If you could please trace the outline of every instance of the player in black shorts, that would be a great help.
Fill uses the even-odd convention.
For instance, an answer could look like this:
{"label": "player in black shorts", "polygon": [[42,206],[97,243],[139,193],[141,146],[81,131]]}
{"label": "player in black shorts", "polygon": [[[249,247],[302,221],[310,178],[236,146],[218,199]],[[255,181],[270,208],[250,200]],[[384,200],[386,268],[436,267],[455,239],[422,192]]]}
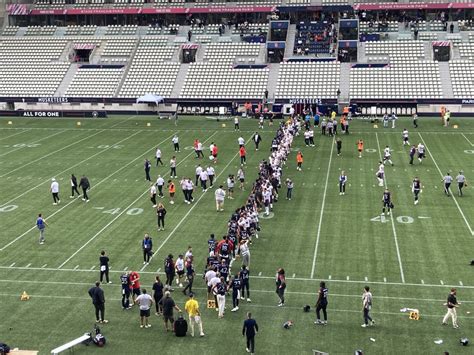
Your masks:
{"label": "player in black shorts", "polygon": [[382,215],[385,215],[386,210],[387,211],[387,215],[390,215],[391,210],[393,207],[393,205],[391,199],[391,194],[389,190],[387,189],[384,190],[383,196],[382,203],[383,201]]}
{"label": "player in black shorts", "polygon": [[240,272],[240,278],[242,282],[241,291],[241,295],[240,299],[243,300],[245,299],[245,290],[247,294],[247,302],[251,302],[250,296],[249,285],[249,271],[244,264],[243,266],[242,264],[242,268]]}
{"label": "player in black shorts", "polygon": [[122,288],[122,308],[125,310],[131,308],[130,304],[130,300],[129,300],[131,292],[130,291],[130,282],[129,273],[125,271],[120,277],[121,284]]}
{"label": "player in black shorts", "polygon": [[419,202],[419,194],[421,190],[421,183],[419,178],[417,177],[416,176],[413,180],[412,185],[412,191],[414,195],[414,203],[416,206]]}

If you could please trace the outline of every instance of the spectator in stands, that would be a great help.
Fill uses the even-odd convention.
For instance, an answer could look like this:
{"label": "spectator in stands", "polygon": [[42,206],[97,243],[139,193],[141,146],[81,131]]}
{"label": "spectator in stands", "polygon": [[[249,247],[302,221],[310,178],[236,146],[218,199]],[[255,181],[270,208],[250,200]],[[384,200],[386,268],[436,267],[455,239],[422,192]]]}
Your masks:
{"label": "spectator in stands", "polygon": [[188,38],[188,42],[190,42],[192,37],[192,33],[191,29],[190,29],[187,34]]}
{"label": "spectator in stands", "polygon": [[454,33],[454,22],[451,22],[450,27],[449,25],[450,31],[450,33]]}

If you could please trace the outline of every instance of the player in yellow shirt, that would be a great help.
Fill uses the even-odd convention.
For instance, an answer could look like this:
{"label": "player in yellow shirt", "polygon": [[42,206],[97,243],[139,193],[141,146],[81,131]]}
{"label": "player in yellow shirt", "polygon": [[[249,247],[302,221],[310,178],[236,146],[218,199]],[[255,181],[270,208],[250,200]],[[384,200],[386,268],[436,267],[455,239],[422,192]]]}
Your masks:
{"label": "player in yellow shirt", "polygon": [[200,336],[202,337],[205,335],[203,331],[203,327],[198,303],[194,298],[194,297],[193,292],[189,293],[189,299],[185,304],[185,309],[188,314],[190,322],[191,332],[191,336],[194,337],[194,323],[198,324],[200,332]]}

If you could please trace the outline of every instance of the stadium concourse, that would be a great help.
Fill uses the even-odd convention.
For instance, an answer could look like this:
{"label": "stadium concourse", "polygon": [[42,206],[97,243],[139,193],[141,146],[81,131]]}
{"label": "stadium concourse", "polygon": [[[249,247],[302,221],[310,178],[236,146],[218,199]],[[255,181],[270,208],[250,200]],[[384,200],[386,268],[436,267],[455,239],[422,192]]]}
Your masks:
{"label": "stadium concourse", "polygon": [[[306,0],[60,0],[0,1],[0,219],[0,277],[3,320],[0,324],[0,352],[5,343],[55,354],[73,348],[79,353],[153,354],[163,351],[181,354],[296,353],[416,354],[454,351],[464,354],[473,328],[470,312],[474,301],[474,283],[467,267],[473,237],[474,211],[467,182],[473,172],[474,123],[468,118],[474,115],[474,7],[471,0],[444,1]],[[179,325],[169,333],[167,322],[176,318],[183,311],[193,337],[177,338]],[[105,337],[88,338],[95,322]],[[100,338],[102,349],[80,345]],[[45,199],[49,185],[54,202]],[[40,233],[39,243],[32,243],[34,233]],[[193,336],[195,322],[202,338]]]}

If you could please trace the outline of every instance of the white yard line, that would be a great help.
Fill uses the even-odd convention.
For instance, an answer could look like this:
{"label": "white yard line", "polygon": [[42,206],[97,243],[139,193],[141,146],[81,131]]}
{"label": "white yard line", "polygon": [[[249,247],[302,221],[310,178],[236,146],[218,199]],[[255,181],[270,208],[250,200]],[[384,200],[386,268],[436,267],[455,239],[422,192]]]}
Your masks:
{"label": "white yard line", "polygon": [[[46,140],[57,135],[66,132],[63,130],[58,132],[57,132],[46,137],[44,137],[35,141],[27,143],[30,144],[35,144],[44,140]],[[18,150],[27,148],[26,144],[25,146],[17,147],[9,151],[2,154],[0,154],[0,157],[2,157],[14,152],[18,151]]]}
{"label": "white yard line", "polygon": [[21,131],[8,136],[0,138],[0,140],[8,139],[15,136],[22,134],[31,130],[32,129],[24,129]]}
{"label": "white yard line", "polygon": [[[68,262],[74,257],[82,250],[94,240],[105,230],[111,225],[120,217],[146,194],[150,192],[148,188],[131,203],[126,207],[114,218],[106,225],[101,229],[85,243],[69,257],[62,263],[60,265],[57,269],[60,269]],[[179,166],[183,162],[190,156],[196,154],[192,151],[176,165]],[[212,138],[217,132],[216,131],[203,142],[205,142]],[[168,173],[162,176],[165,177]]]}
{"label": "white yard line", "polygon": [[12,173],[32,164],[37,163],[38,163],[38,161],[42,160],[52,155],[62,151],[85,140],[89,139],[94,136],[101,133],[105,132],[106,130],[105,129],[100,131],[81,139],[77,141],[67,145],[62,148],[53,151],[47,154],[42,156],[22,165],[17,168],[13,169],[2,175],[0,175],[0,178],[4,177],[11,174]]}
{"label": "white yard line", "polygon": [[325,208],[325,204],[328,185],[330,172],[330,168],[331,166],[335,142],[335,138],[334,136],[331,142],[331,147],[329,160],[327,168],[326,180],[325,183],[323,197],[321,205],[321,209],[317,232],[317,236],[314,250],[312,266],[310,278],[314,277],[316,263],[318,250],[321,231],[323,216]]}
{"label": "white yard line", "polygon": [[[51,176],[57,176],[69,171],[75,167],[76,167],[93,158],[111,149],[112,149],[113,146],[121,143],[138,134],[142,132],[143,131],[137,131],[137,132],[111,145],[107,148],[102,149],[98,152],[79,162],[56,174]],[[46,183],[50,182],[50,181],[49,177],[48,179],[18,195],[12,199],[4,203],[0,206],[1,207],[8,205],[12,202],[18,199]]]}
{"label": "white yard line", "polygon": [[[398,241],[397,234],[395,226],[395,223],[392,215],[390,219],[391,221],[393,234],[396,248],[397,255],[399,266],[401,279],[402,283],[405,283],[405,280],[403,268]],[[379,154],[380,161],[382,161],[382,152],[378,136],[378,132],[375,133],[376,137]],[[388,186],[386,178],[386,174],[384,174],[384,180],[385,188],[388,188]]]}
{"label": "white yard line", "polygon": [[[474,286],[468,285],[463,285],[462,287],[458,284],[447,284],[443,285],[439,284],[430,284],[422,283],[420,284],[410,283],[390,282],[378,281],[370,281],[370,285],[399,286],[422,287],[435,288],[440,287],[444,289],[449,288],[456,288],[470,289],[474,290]],[[97,270],[81,269],[64,268],[60,269],[47,267],[43,268],[39,267],[27,267],[29,268],[18,266],[0,266],[0,269],[31,271],[68,272],[80,272],[84,273],[97,272]],[[311,282],[319,283],[321,281],[325,281],[333,283],[352,284],[360,284],[365,285],[368,283],[364,280],[329,279],[322,278],[316,279],[295,277],[292,281]],[[275,276],[255,276],[251,276],[252,279],[275,280]],[[155,275],[158,273],[154,271],[142,271],[143,274]],[[115,270],[110,270],[109,273],[123,273],[123,271]],[[198,272],[195,276],[199,277],[204,276]],[[163,272],[158,274],[164,274]]]}
{"label": "white yard line", "polygon": [[[182,218],[161,244],[154,252],[152,256],[150,258],[150,262],[156,254],[160,251],[167,242],[174,234],[176,231],[187,218],[189,215],[201,200],[206,194],[207,193],[202,193],[198,200],[195,203],[194,201],[192,206],[188,211]],[[239,154],[240,153],[236,153],[230,160],[227,164],[216,177],[215,179],[217,182],[217,180],[226,170]],[[139,270],[142,271],[150,264],[146,264]],[[248,140],[251,138],[250,136]]]}
{"label": "white yard line", "polygon": [[[118,173],[127,167],[132,164],[137,160],[142,158],[144,154],[145,154],[155,149],[154,147],[149,149],[126,164],[97,183],[92,186],[89,190],[92,190]],[[30,232],[36,229],[36,226],[33,226],[25,232],[14,239],[0,249],[2,251],[16,242],[22,238]],[[56,211],[47,218],[49,220],[57,214],[76,201],[78,199],[74,199]],[[172,134],[165,139],[158,144],[164,143],[172,137]],[[125,139],[127,139],[133,136],[132,135]],[[87,159],[93,158],[92,156]],[[121,143],[118,142],[114,144]]]}
{"label": "white yard line", "polygon": [[[463,219],[471,234],[471,236],[474,236],[474,231],[467,219],[458,202],[454,194],[450,194],[457,208]],[[441,177],[443,178],[443,174],[436,161],[434,157],[423,138],[421,134],[422,133],[418,133],[419,136],[424,145],[426,150],[431,157],[432,160]]]}
{"label": "white yard line", "polygon": [[472,147],[474,147],[474,143],[473,143],[468,139],[464,133],[461,133],[461,134]]}

